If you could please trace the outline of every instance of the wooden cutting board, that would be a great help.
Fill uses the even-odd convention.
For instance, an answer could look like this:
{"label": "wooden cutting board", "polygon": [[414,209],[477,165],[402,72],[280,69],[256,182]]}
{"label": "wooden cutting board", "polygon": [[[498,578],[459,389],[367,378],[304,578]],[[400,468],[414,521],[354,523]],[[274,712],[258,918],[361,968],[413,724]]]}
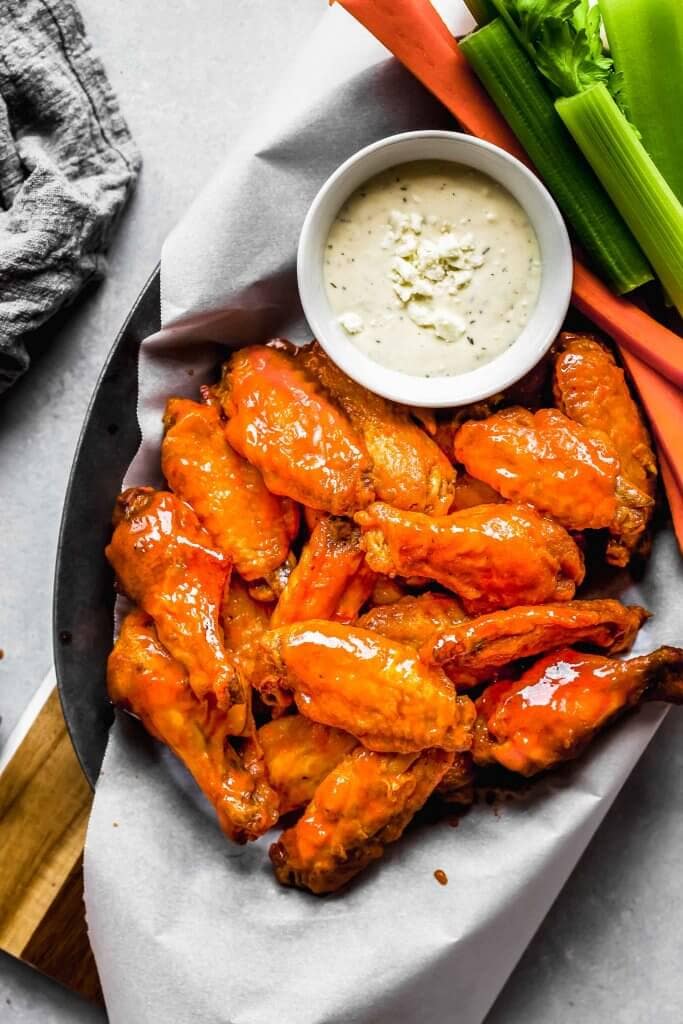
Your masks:
{"label": "wooden cutting board", "polygon": [[0,949],[21,959],[93,1002],[104,1003],[95,964],[88,940],[83,899],[83,850],[87,823],[93,796],[76,758],[65,725],[56,688],[52,690],[0,776]]}

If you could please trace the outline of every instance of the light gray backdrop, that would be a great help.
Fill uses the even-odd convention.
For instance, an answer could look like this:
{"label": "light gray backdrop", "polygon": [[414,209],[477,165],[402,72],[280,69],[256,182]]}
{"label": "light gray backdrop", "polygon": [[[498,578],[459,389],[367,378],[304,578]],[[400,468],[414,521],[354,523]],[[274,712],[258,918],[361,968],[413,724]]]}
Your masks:
{"label": "light gray backdrop", "polygon": [[[0,665],[1,747],[51,663],[50,606],[55,544],[70,461],[90,395],[105,355],[122,320],[157,259],[162,239],[264,100],[290,55],[324,8],[324,0],[151,0],[142,5],[131,0],[81,0],[80,5],[92,38],[104,60],[145,160],[141,181],[112,250],[110,278],[66,316],[61,328],[47,332],[46,345],[29,374],[0,403],[0,491],[3,529],[0,533],[0,646],[6,653]],[[680,984],[683,826],[681,786],[683,763],[683,714],[671,714],[496,1004],[487,1024],[591,1024],[609,1020],[617,1024],[677,1024],[683,1017],[683,992]],[[0,961],[0,1020],[58,1022],[94,1019],[54,991]]]}

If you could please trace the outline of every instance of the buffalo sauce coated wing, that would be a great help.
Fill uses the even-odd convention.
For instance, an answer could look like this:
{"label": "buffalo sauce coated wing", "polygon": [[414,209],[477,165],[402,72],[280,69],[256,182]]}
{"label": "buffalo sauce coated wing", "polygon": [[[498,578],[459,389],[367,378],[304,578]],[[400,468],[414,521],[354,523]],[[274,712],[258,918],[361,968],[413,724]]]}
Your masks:
{"label": "buffalo sauce coated wing", "polygon": [[587,428],[600,431],[610,438],[620,457],[622,478],[644,497],[632,515],[625,515],[612,529],[614,535],[608,546],[606,559],[614,565],[627,565],[632,552],[640,546],[651,517],[652,505],[646,501],[655,495],[657,467],[650,437],[642,416],[631,394],[623,371],[616,363],[609,349],[593,337],[566,333],[560,336],[554,370],[554,391],[556,404],[568,417]]}
{"label": "buffalo sauce coated wing", "polygon": [[474,800],[474,787],[475,773],[474,764],[471,752],[463,752],[454,755],[453,761],[436,788],[435,792],[445,803],[460,805],[471,805]]}
{"label": "buffalo sauce coated wing", "polygon": [[518,604],[570,600],[584,576],[583,560],[576,544],[563,528],[524,505],[509,504],[477,506],[445,517],[431,518],[422,514],[400,511],[382,503],[375,503],[355,517],[362,529],[367,563],[375,571],[392,575],[429,577],[459,594],[467,611],[474,614]]}
{"label": "buffalo sauce coated wing", "polygon": [[484,615],[452,626],[431,639],[422,649],[421,654],[427,662],[441,666],[458,686],[472,685],[490,679],[511,662],[571,644],[588,643],[614,654],[630,649],[639,629],[649,614],[640,606],[626,607],[616,600],[604,599],[517,607]]}
{"label": "buffalo sauce coated wing", "polygon": [[358,385],[332,362],[318,343],[314,342],[298,351],[297,359],[320,383],[346,414],[363,439],[373,464],[373,482],[377,498],[400,508],[420,511],[435,515],[446,514],[452,502],[455,473],[451,463],[438,446],[414,420],[408,409],[394,404]]}
{"label": "buffalo sauce coated wing", "polygon": [[258,729],[254,748],[260,748],[270,784],[278,794],[281,815],[306,805],[312,798],[319,784],[357,744],[356,739],[345,732],[314,722],[302,715],[295,714],[265,723]]}
{"label": "buffalo sauce coated wing", "polygon": [[285,831],[269,851],[276,876],[281,883],[307,889],[316,894],[328,893],[340,889],[373,861],[382,856],[386,845],[399,839],[411,819],[424,804],[448,769],[452,756],[441,750],[427,750],[419,754],[375,753],[358,746],[321,782],[312,800],[295,826]]}
{"label": "buffalo sauce coated wing", "polygon": [[374,595],[378,582],[378,576],[366,563],[363,556],[363,560],[358,570],[350,580],[338,604],[333,617],[338,621],[347,623],[355,620],[362,608]]}
{"label": "buffalo sauce coated wing", "polygon": [[359,528],[348,519],[326,516],[317,523],[278,601],[273,614],[272,623],[273,627],[313,618],[332,618],[342,598],[361,565],[363,558]]}
{"label": "buffalo sauce coated wing", "polygon": [[500,494],[487,484],[465,472],[459,475],[456,481],[452,505],[450,511],[454,512],[484,504],[496,504],[504,501]]}
{"label": "buffalo sauce coated wing", "polygon": [[298,517],[295,506],[287,499],[278,498],[268,491],[258,470],[233,450],[226,440],[224,426],[218,408],[182,398],[171,398],[167,403],[165,419],[166,431],[161,450],[162,470],[172,490],[191,505],[215,544],[231,561],[244,580],[252,580],[266,576],[278,568],[287,558],[291,541],[298,529]]}
{"label": "buffalo sauce coated wing", "polygon": [[515,682],[499,682],[487,688],[477,702],[478,715],[473,753],[476,764],[486,764],[495,761],[511,771],[529,776],[578,755],[595,734],[621,711],[645,700],[659,700],[679,704],[683,703],[683,649],[664,647],[649,655],[625,662],[565,649],[549,655],[537,662]]}
{"label": "buffalo sauce coated wing", "polygon": [[[444,673],[421,663],[414,648],[387,640],[368,630],[321,620],[313,620],[267,632],[260,644],[274,677],[282,687],[293,691],[296,704],[301,713],[314,720],[350,733],[368,748],[379,751],[411,752],[435,746],[454,751],[469,749],[474,712],[472,703],[467,697],[458,697]],[[253,684],[260,686],[257,672]]]}
{"label": "buffalo sauce coated wing", "polygon": [[269,490],[275,494],[287,496],[312,508],[340,515],[351,513],[372,501],[372,465],[363,441],[344,413],[327,398],[316,381],[301,367],[289,352],[265,346],[255,346],[237,351],[224,366],[222,379],[215,392],[228,418],[226,436],[233,447],[259,469]]}
{"label": "buffalo sauce coated wing", "polygon": [[400,579],[381,574],[376,574],[375,582],[371,595],[370,602],[373,607],[396,603],[403,597],[410,596],[407,591],[407,586],[405,580]]}
{"label": "buffalo sauce coated wing", "polygon": [[356,620],[358,626],[378,633],[388,639],[412,646],[419,650],[437,634],[442,633],[466,618],[461,606],[455,598],[442,594],[427,592],[417,596],[408,595],[391,604],[376,606]]}
{"label": "buffalo sauce coated wing", "polygon": [[272,605],[257,601],[252,598],[246,586],[238,576],[232,575],[230,586],[225,589],[221,610],[221,619],[223,627],[225,647],[232,657],[245,681],[250,680],[254,670],[254,662],[256,646],[261,635],[269,626],[272,613]]}
{"label": "buffalo sauce coated wing", "polygon": [[225,651],[220,620],[220,608],[230,571],[230,562],[211,546],[211,539],[189,506],[175,495],[146,488],[131,488],[118,497],[114,516],[115,528],[106,553],[126,594],[154,620],[160,640],[187,672],[190,685],[199,699],[212,694],[222,708],[228,709],[231,726],[236,734],[241,733],[247,725],[247,694],[234,664]]}
{"label": "buffalo sauce coated wing", "polygon": [[185,765],[215,809],[221,827],[232,840],[242,843],[258,837],[275,824],[278,818],[278,798],[266,779],[263,762],[257,749],[252,749],[250,756],[241,759],[228,741],[231,730],[227,717],[216,705],[196,699],[183,668],[159,642],[151,617],[136,609],[127,616],[108,662],[107,677],[109,695],[113,702],[128,709],[140,718],[148,732],[165,743]]}
{"label": "buffalo sauce coated wing", "polygon": [[516,406],[481,421],[464,423],[455,437],[455,455],[471,474],[488,484],[509,500],[529,503],[541,512],[550,514],[565,527],[577,530],[605,528],[613,524],[617,518],[620,482],[620,463],[617,451],[606,436],[575,423],[558,410],[544,409],[534,413]]}

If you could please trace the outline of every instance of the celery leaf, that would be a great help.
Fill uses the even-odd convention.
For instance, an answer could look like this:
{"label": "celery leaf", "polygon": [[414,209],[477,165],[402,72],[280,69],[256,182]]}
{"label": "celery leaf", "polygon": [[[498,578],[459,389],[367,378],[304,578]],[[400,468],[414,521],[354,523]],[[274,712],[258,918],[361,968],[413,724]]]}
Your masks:
{"label": "celery leaf", "polygon": [[604,53],[600,33],[601,18],[598,7],[591,7],[587,0],[494,0],[498,9],[530,54],[538,69],[562,96],[576,95],[595,83],[605,83],[615,95],[619,86],[612,59]]}

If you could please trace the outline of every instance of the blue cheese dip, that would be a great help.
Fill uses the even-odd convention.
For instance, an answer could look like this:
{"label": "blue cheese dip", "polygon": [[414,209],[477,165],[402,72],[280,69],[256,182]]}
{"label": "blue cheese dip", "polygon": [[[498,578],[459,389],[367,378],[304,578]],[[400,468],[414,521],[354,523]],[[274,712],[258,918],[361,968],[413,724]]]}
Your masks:
{"label": "blue cheese dip", "polygon": [[332,310],[352,343],[369,357],[388,368],[423,377],[459,375],[489,362],[511,345],[524,329],[537,302],[542,275],[538,240],[525,211],[504,187],[478,171],[448,161],[426,160],[399,165],[369,180],[352,194],[339,211],[331,227],[324,252],[324,282]]}

